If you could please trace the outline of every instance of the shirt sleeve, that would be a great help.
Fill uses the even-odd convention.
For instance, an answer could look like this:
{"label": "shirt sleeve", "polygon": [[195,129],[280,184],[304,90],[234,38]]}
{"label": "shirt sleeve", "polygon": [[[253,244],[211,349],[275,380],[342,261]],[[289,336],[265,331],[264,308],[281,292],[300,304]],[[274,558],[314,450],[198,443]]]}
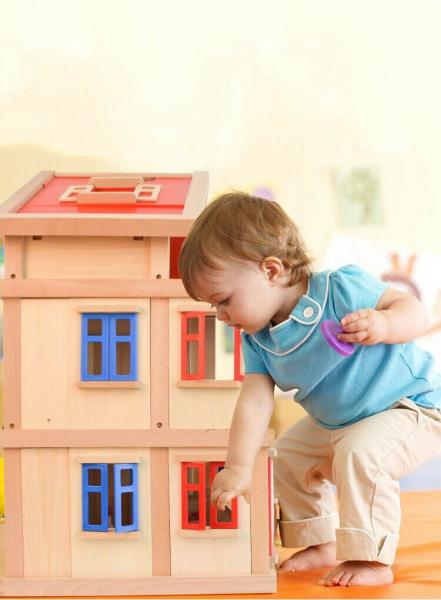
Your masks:
{"label": "shirt sleeve", "polygon": [[243,359],[244,357],[244,370],[245,374],[258,373],[265,374],[269,374],[264,362],[256,345],[249,334],[242,332],[241,336]]}
{"label": "shirt sleeve", "polygon": [[365,308],[375,309],[381,296],[390,285],[385,283],[358,266],[352,265],[348,265],[337,270],[331,274],[329,295],[329,299],[333,304],[335,312],[339,319],[343,318],[348,313]]}

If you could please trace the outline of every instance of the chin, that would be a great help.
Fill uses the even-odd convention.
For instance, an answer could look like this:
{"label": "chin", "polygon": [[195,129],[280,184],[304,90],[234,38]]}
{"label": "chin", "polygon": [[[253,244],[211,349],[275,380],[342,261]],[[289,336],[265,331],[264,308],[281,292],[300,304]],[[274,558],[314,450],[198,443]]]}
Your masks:
{"label": "chin", "polygon": [[251,335],[255,333],[261,329],[261,328],[256,327],[252,327],[242,326],[242,328],[247,334]]}

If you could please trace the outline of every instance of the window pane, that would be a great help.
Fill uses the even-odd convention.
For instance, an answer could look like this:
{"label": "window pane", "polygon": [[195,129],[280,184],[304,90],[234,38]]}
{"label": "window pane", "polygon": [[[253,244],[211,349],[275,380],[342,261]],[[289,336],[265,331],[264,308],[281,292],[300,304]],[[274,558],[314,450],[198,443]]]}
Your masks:
{"label": "window pane", "polygon": [[187,374],[192,375],[197,374],[199,370],[198,349],[199,345],[197,341],[188,341],[187,344]]}
{"label": "window pane", "polygon": [[89,492],[88,497],[89,495],[89,506],[88,523],[91,525],[100,525],[102,521],[101,510],[101,494],[97,492]]}
{"label": "window pane", "polygon": [[192,317],[187,319],[187,333],[191,334],[195,334],[198,333],[199,329],[199,319],[196,317]]}
{"label": "window pane", "polygon": [[122,525],[124,526],[133,524],[133,492],[128,492],[121,495],[121,515]]}
{"label": "window pane", "polygon": [[100,486],[101,484],[101,474],[100,470],[96,469],[89,469],[88,472],[88,484],[91,485],[96,486]]}
{"label": "window pane", "polygon": [[117,342],[116,347],[116,373],[119,375],[130,375],[130,342]]}
{"label": "window pane", "polygon": [[187,470],[187,482],[193,484],[198,484],[199,482],[199,472],[197,468],[191,467]]}
{"label": "window pane", "polygon": [[133,481],[132,474],[132,470],[130,469],[123,469],[121,472],[121,485],[124,486],[128,486],[132,485]]}
{"label": "window pane", "polygon": [[188,523],[197,523],[200,521],[199,508],[199,491],[188,491]]}
{"label": "window pane", "polygon": [[216,319],[215,315],[206,315],[205,318],[205,373],[204,375],[205,379],[215,379],[216,375],[215,373],[216,361]]}
{"label": "window pane", "polygon": [[232,514],[231,510],[227,507],[224,511],[220,510],[217,510],[217,521],[221,523],[230,523],[232,519]]}
{"label": "window pane", "polygon": [[116,333],[118,336],[123,335],[130,335],[130,319],[116,319]]}
{"label": "window pane", "polygon": [[234,380],[234,329],[223,322],[219,321],[216,321],[215,328],[215,339],[214,343],[216,348],[215,365],[215,378],[222,380]]}
{"label": "window pane", "polygon": [[100,375],[102,372],[102,346],[101,342],[88,342],[87,363],[87,375]]}
{"label": "window pane", "polygon": [[88,319],[88,326],[87,331],[88,335],[98,336],[102,335],[102,319]]}
{"label": "window pane", "polygon": [[109,522],[109,528],[113,529],[115,526],[115,513],[114,490],[114,465],[109,463],[108,468],[108,509],[107,507]]}

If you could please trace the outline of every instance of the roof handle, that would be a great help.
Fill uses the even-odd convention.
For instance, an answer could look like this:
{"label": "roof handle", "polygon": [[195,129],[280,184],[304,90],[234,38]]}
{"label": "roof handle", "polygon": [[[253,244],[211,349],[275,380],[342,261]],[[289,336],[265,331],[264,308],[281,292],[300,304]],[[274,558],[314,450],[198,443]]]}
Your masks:
{"label": "roof handle", "polygon": [[88,184],[94,186],[94,188],[104,189],[111,188],[113,189],[118,188],[134,188],[138,185],[144,183],[144,180],[142,176],[123,177],[119,176],[111,176],[101,177],[97,176],[89,178]]}
{"label": "roof handle", "polygon": [[127,204],[131,205],[154,202],[158,199],[161,188],[159,184],[146,183],[141,176],[134,176],[130,177],[91,177],[86,185],[74,185],[69,187],[65,191],[59,198],[59,202],[73,202],[84,205],[98,205]]}

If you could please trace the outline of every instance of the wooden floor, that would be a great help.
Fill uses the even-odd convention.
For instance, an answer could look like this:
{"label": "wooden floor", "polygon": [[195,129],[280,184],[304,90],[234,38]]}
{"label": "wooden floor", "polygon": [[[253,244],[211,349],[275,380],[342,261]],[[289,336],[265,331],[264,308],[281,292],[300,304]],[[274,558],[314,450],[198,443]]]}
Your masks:
{"label": "wooden floor", "polygon": [[[360,598],[400,599],[409,598],[441,598],[441,491],[430,491],[428,492],[402,492],[402,510],[403,518],[399,549],[394,567],[395,583],[389,586],[358,588],[323,588],[317,584],[318,579],[328,570],[317,570],[294,574],[278,574],[278,593],[272,594],[230,596],[230,598],[290,598],[294,599],[307,598],[319,599]],[[2,575],[4,567],[4,527],[0,525],[0,567]],[[228,596],[186,596],[186,598],[224,598]],[[282,557],[286,557],[293,551],[282,549]],[[139,596],[146,599],[152,596]],[[182,596],[163,596],[169,598]]]}

